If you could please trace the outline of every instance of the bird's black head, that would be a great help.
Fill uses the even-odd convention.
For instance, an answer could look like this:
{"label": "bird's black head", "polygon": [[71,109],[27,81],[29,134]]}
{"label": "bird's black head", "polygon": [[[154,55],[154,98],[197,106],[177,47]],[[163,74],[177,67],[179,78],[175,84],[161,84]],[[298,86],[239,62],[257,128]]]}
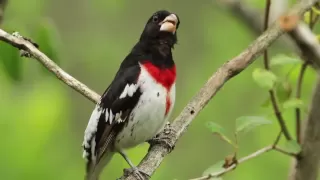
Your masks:
{"label": "bird's black head", "polygon": [[177,31],[180,23],[179,18],[176,14],[168,12],[169,11],[164,10],[160,10],[160,11],[155,12],[148,20],[143,32],[141,35],[140,40],[141,41],[147,42],[149,44],[159,44],[157,43],[163,44],[167,44],[172,48],[177,42]]}

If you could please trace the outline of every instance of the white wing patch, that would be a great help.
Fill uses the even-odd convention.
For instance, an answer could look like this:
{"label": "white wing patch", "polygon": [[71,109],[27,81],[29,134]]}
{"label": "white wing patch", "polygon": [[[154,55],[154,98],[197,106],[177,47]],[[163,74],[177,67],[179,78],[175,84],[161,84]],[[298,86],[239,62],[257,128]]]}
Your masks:
{"label": "white wing patch", "polygon": [[105,111],[105,119],[107,123],[109,118],[109,113],[107,108]]}
{"label": "white wing patch", "polygon": [[[102,108],[98,105],[96,105],[96,106],[92,113],[86,129],[85,132],[84,138],[83,145],[85,148],[89,148],[92,143],[92,141],[95,141],[95,138],[93,138],[93,135],[96,133],[99,119],[102,112]],[[84,158],[88,156],[88,154],[84,149],[83,156]],[[93,148],[95,147],[90,147]]]}
{"label": "white wing patch", "polygon": [[126,97],[127,96],[132,97],[134,93],[135,93],[138,88],[138,85],[136,84],[130,84],[132,85],[127,84],[124,89],[119,98],[121,99]]}
{"label": "white wing patch", "polygon": [[94,137],[91,141],[91,150],[92,160],[95,161],[96,159],[95,152],[96,142]]}
{"label": "white wing patch", "polygon": [[109,122],[109,124],[112,124],[113,120],[114,120],[119,123],[122,122],[121,118],[120,118],[122,114],[122,111],[119,112],[114,115],[113,114],[111,110],[110,108],[109,114],[107,109],[106,111],[106,116],[105,114],[106,120],[106,122]]}
{"label": "white wing patch", "polygon": [[109,117],[109,123],[111,124],[112,123],[113,115],[112,110],[110,108]]}
{"label": "white wing patch", "polygon": [[[119,112],[115,114],[114,115],[111,109],[103,109],[98,103],[92,113],[86,129],[84,137],[83,146],[88,149],[89,147],[92,157],[90,157],[94,160],[95,159],[95,155],[94,155],[96,143],[95,140],[95,134],[97,131],[99,119],[101,115],[101,114],[105,113],[105,121],[110,124],[112,124],[114,120],[118,123],[125,121],[121,119],[122,111]],[[119,98],[121,99],[127,97],[132,97],[137,90],[139,85],[135,84],[127,84],[124,89]],[[90,153],[85,150],[83,152],[83,158],[87,158],[89,154]],[[108,91],[104,94],[106,95]]]}
{"label": "white wing patch", "polygon": [[120,113],[116,113],[115,118],[116,122],[117,121],[119,120],[121,115],[122,115],[122,111],[118,112]]}

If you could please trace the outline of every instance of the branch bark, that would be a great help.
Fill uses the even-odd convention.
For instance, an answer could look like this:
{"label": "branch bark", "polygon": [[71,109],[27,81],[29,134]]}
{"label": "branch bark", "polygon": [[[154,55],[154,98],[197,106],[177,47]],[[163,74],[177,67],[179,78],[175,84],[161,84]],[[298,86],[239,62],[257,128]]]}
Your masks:
{"label": "branch bark", "polygon": [[320,105],[320,79],[318,79],[314,92],[311,105],[310,112],[307,119],[306,125],[303,136],[302,143],[302,152],[301,156],[295,163],[292,171],[289,176],[289,180],[317,180],[318,173],[319,169],[320,156],[319,152],[320,148],[320,113],[319,109]]}
{"label": "branch bark", "polygon": [[[298,26],[292,31],[288,33],[290,39],[287,38],[283,39],[285,44],[292,48],[292,42],[294,43],[295,47],[294,51],[298,51],[301,57],[305,57],[302,59],[311,59],[310,62],[313,68],[320,68],[320,45],[317,41],[317,38],[304,22],[300,22]],[[248,4],[241,0],[219,0],[220,4],[221,5],[227,8],[239,18],[250,27],[258,34],[262,33],[263,21],[263,15],[257,10],[253,8]],[[278,0],[274,2],[281,1]],[[276,13],[279,14],[281,13]]]}
{"label": "branch bark", "polygon": [[[299,159],[293,163],[293,167],[289,175],[289,180],[300,180],[305,179],[312,180],[316,180],[318,175],[320,156],[318,152],[320,151],[320,120],[320,114],[317,108],[320,106],[320,80],[318,80],[314,93],[312,97],[312,101],[310,110],[305,126],[302,136],[302,153]],[[290,38],[294,41],[297,46],[301,56],[306,62],[305,63],[311,62],[311,65],[318,70],[320,62],[320,45],[315,36],[308,26],[304,23],[300,23],[298,27],[289,33]],[[244,21],[256,31],[258,32],[261,30],[256,27],[262,27],[262,22],[261,15],[254,9],[249,7],[247,4],[238,2],[226,3],[222,0],[224,5],[226,5],[232,10],[237,9],[237,17],[241,17]],[[247,23],[249,22],[253,22],[253,24]],[[255,16],[250,16],[255,13]],[[303,3],[303,0],[299,1]]]}
{"label": "branch bark", "polygon": [[258,150],[255,152],[238,160],[236,164],[234,164],[227,168],[219,172],[218,172],[208,175],[197,178],[191,179],[189,180],[210,180],[211,178],[215,178],[220,177],[225,174],[233,170],[240,164],[245,162],[249,160],[257,157],[261,155],[274,149],[275,149],[275,146],[271,145]]}
{"label": "branch bark", "polygon": [[[281,128],[282,132],[287,140],[291,140],[291,136],[287,127],[284,119],[280,110],[274,89],[270,89],[269,92],[270,98],[274,113],[278,121]],[[264,31],[268,28],[270,16],[268,15],[270,14],[271,0],[266,0],[265,14],[264,17]],[[264,66],[266,70],[270,70],[269,62],[269,58],[268,47],[264,52],[263,56],[264,60]]]}
{"label": "branch bark", "polygon": [[[177,118],[173,121],[172,128],[177,131],[171,135],[170,140],[170,144],[173,146],[184,132],[195,117],[227,81],[239,73],[252,63],[267,47],[281,35],[284,33],[280,28],[276,22],[275,24],[260,36],[245,50],[239,55],[227,62],[221,67],[213,75],[204,86],[197,94],[188,104],[183,110]],[[159,166],[166,155],[170,152],[169,149],[162,145],[156,145],[151,147],[149,152],[139,164],[139,168],[145,172],[151,175]],[[298,3],[290,10],[288,14],[294,14],[300,16],[312,6],[318,0],[313,0],[306,3]],[[122,179],[131,180],[135,180],[134,176],[123,176]]]}
{"label": "branch bark", "polygon": [[[228,80],[241,72],[246,68],[269,46],[279,37],[285,32],[275,23],[252,43],[240,54],[224,64],[217,71],[191,100],[172,124],[173,131],[165,135],[169,137],[168,142],[169,146],[173,147],[176,142],[180,138],[192,121],[197,115]],[[97,103],[99,99],[99,95],[77,80],[65,72],[52,61],[44,54],[27,41],[13,36],[0,29],[0,40],[4,41],[19,49],[25,50],[52,72],[62,81],[86,97],[93,102]],[[165,156],[172,150],[167,146],[163,144],[157,144],[150,147],[149,151],[139,165],[139,168],[150,175],[158,168]],[[300,3],[295,5],[289,12],[290,16],[292,14],[300,16],[312,6],[318,0],[312,0],[307,3]],[[131,173],[122,177],[121,179],[132,180],[136,179]]]}
{"label": "branch bark", "polygon": [[95,103],[98,103],[100,98],[100,95],[99,95],[82,83],[64,71],[55,63],[43,53],[32,44],[28,41],[22,38],[19,38],[8,33],[0,29],[0,40],[4,41],[21,50],[24,50],[30,54],[41,63],[59,79],[72,88],[89,99],[90,100]]}
{"label": "branch bark", "polygon": [[306,61],[309,61],[306,63],[311,63],[312,67],[319,69],[320,67],[320,45],[318,41],[316,36],[305,23],[300,23],[300,25],[295,29],[291,32],[289,34],[290,36],[298,47],[299,48],[301,57]]}

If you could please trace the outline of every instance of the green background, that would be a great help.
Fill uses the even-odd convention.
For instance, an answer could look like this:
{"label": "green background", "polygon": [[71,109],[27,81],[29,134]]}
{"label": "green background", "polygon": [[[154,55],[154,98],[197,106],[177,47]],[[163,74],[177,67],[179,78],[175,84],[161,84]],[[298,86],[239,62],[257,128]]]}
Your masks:
{"label": "green background", "polygon": [[[178,14],[182,21],[178,32],[179,43],[174,50],[174,58],[177,65],[177,98],[172,120],[177,115],[214,72],[225,62],[240,53],[258,36],[240,20],[231,13],[217,5],[219,3],[210,0],[202,1],[165,0],[153,1],[142,0],[138,1],[72,0],[11,0],[7,8],[2,28],[8,32],[17,31],[37,42],[42,50],[58,63],[67,72],[100,94],[104,91],[112,79],[120,63],[138,39],[147,20],[152,13],[160,9],[167,9]],[[0,41],[0,135],[1,139],[0,158],[0,179],[7,180],[29,179],[68,180],[78,180],[84,177],[84,163],[81,146],[84,131],[93,108],[94,104],[58,80],[45,69],[37,60],[17,57],[19,51]],[[209,167],[233,152],[232,147],[212,134],[205,124],[210,121],[220,124],[232,135],[235,128],[235,119],[240,116],[272,114],[271,108],[262,108],[261,104],[269,97],[267,91],[259,87],[252,78],[252,72],[255,67],[262,67],[262,59],[260,58],[242,73],[234,78],[225,85],[192,123],[185,134],[178,142],[173,152],[165,158],[161,166],[151,178],[155,180],[181,180],[198,177]],[[240,165],[237,169],[223,177],[227,180],[249,180],[253,179],[266,180],[273,179],[278,180],[287,179],[291,158],[273,151]],[[240,136],[239,145],[239,156],[241,157],[272,143],[280,129],[275,118],[269,116],[274,123]],[[114,179],[121,176],[123,169],[129,167],[120,155],[116,155],[110,164],[106,167],[101,179]],[[303,87],[303,100],[309,104],[316,73],[308,69]],[[135,164],[139,163],[147,150],[149,144],[144,144],[128,151],[129,155]],[[284,114],[291,133],[294,134],[294,111],[289,111]],[[277,42],[270,50],[272,54],[290,52]],[[248,2],[263,12],[264,0],[249,0]],[[299,66],[290,75],[291,86],[295,87]],[[289,68],[276,68],[276,74],[287,72]]]}

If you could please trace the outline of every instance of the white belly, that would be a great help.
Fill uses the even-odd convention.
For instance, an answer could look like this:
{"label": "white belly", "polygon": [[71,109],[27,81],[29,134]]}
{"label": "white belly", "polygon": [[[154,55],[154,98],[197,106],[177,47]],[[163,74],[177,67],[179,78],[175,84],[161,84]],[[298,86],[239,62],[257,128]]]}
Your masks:
{"label": "white belly", "polygon": [[[123,130],[117,135],[115,143],[115,149],[125,149],[133,147],[146,141],[152,138],[160,132],[163,128],[171,114],[175,101],[175,84],[173,84],[169,92],[162,86],[156,83],[153,79],[148,76],[144,76],[148,73],[142,68],[138,83],[141,89],[142,93],[139,101],[137,105],[133,110],[128,119],[128,124],[126,124]],[[167,95],[171,102],[171,105],[167,114],[166,115],[166,111]]]}

